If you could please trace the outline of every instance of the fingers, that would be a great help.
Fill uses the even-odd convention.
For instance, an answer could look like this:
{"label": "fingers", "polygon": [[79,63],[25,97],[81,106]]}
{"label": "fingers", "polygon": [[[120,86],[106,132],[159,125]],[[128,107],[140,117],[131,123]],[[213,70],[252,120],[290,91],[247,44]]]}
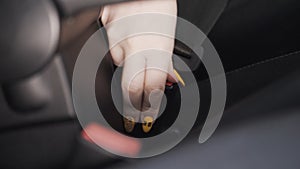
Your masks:
{"label": "fingers", "polygon": [[151,130],[153,124],[155,119],[156,119],[159,112],[159,110],[164,91],[167,75],[166,73],[159,70],[157,70],[147,69],[146,73],[145,84],[144,94],[142,106],[141,120],[143,123],[143,131],[147,133]]}
{"label": "fingers", "polygon": [[125,131],[129,133],[133,131],[136,123],[138,122],[142,122],[142,128],[145,133],[150,132],[155,121],[159,113],[161,103],[164,93],[166,81],[167,79],[172,82],[180,82],[184,85],[183,81],[179,74],[174,69],[170,57],[166,56],[166,53],[162,54],[155,53],[150,53],[156,56],[149,57],[149,54],[140,54],[129,57],[125,60],[122,78],[123,106],[124,125]]}
{"label": "fingers", "polygon": [[142,127],[144,132],[148,133],[151,129],[156,118],[157,118],[160,108],[162,98],[163,98],[165,86],[168,74],[168,70],[170,65],[170,57],[165,55],[165,52],[164,55],[156,54],[155,56],[151,56],[147,57],[147,66],[145,74],[145,81],[144,90],[143,101],[142,105],[141,120],[143,124]]}
{"label": "fingers", "polygon": [[[166,52],[156,52],[150,51],[150,53],[145,52],[145,53],[142,52],[138,54],[127,57],[124,63],[124,66],[122,78],[123,104],[124,127],[127,132],[132,132],[136,123],[141,122],[143,123],[142,127],[144,132],[148,133],[151,129],[154,122],[159,112],[162,98],[163,98],[166,80],[168,75],[168,71],[171,64],[171,60],[169,54],[166,54]],[[173,77],[176,75],[172,75]]]}
{"label": "fingers", "polygon": [[141,110],[141,106],[143,97],[144,84],[145,70],[145,59],[142,57],[130,57],[126,59],[124,63],[124,67],[122,75],[122,83],[123,103],[123,107],[124,127],[127,133],[128,132],[132,132],[134,128],[136,122],[140,121],[139,120]]}

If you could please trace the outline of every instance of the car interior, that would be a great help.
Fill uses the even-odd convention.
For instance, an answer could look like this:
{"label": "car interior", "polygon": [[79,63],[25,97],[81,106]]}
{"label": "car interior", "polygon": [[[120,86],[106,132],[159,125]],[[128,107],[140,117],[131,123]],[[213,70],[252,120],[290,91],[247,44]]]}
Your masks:
{"label": "car interior", "polygon": [[[277,169],[288,168],[295,169],[300,167],[299,155],[300,149],[300,101],[300,0],[294,0],[178,0],[178,16],[192,23],[205,33],[219,54],[226,74],[227,90],[226,106],[221,121],[214,134],[206,142],[199,144],[198,138],[207,117],[211,102],[211,86],[205,66],[191,49],[179,41],[175,42],[174,54],[178,56],[190,67],[197,81],[201,101],[197,119],[187,137],[173,149],[161,155],[142,159],[132,159],[110,154],[86,138],[75,112],[72,97],[72,79],[75,63],[81,49],[90,36],[102,27],[98,17],[102,5],[116,3],[124,3],[128,0],[91,0],[87,1],[73,0],[4,0],[0,2],[1,33],[0,82],[0,169],[53,169],[68,168],[72,169],[163,168],[237,169],[268,168]],[[122,119],[111,102],[110,83],[116,66],[112,63],[110,52],[100,64],[95,83],[95,91],[99,107],[103,110],[104,117],[115,130],[124,134]],[[165,92],[169,100],[163,115],[159,117],[150,135],[135,130],[130,137],[142,138],[158,135],[170,127],[177,117],[175,105],[180,105],[180,94],[176,85]],[[181,72],[184,78],[186,72]]]}

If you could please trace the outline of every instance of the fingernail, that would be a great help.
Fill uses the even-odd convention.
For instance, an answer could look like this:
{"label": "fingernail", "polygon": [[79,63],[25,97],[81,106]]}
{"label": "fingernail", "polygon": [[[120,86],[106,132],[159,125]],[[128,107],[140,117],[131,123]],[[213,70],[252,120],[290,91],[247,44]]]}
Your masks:
{"label": "fingernail", "polygon": [[135,121],[133,117],[128,116],[123,118],[124,126],[126,132],[131,133],[133,130],[135,126]]}
{"label": "fingernail", "polygon": [[146,133],[150,132],[151,128],[152,128],[153,124],[154,121],[152,117],[148,116],[147,116],[143,118],[144,121],[142,127],[144,132]]}
{"label": "fingernail", "polygon": [[174,69],[174,74],[175,72],[176,77],[180,83],[184,86],[185,86],[185,83],[179,73]]}

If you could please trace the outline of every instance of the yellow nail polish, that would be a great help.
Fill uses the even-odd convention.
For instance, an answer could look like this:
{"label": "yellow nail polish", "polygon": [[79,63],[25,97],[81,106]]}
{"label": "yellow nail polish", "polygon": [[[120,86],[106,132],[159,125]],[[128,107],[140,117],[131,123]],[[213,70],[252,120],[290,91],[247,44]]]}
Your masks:
{"label": "yellow nail polish", "polygon": [[184,86],[185,86],[185,83],[182,78],[176,70],[174,68],[174,73],[176,76],[176,77],[180,83]]}
{"label": "yellow nail polish", "polygon": [[133,130],[135,126],[135,121],[133,117],[130,117],[128,116],[123,118],[125,131],[129,133],[131,133]]}
{"label": "yellow nail polish", "polygon": [[154,121],[152,117],[148,116],[147,116],[143,118],[144,121],[142,127],[144,132],[146,133],[150,132],[151,129],[153,125]]}

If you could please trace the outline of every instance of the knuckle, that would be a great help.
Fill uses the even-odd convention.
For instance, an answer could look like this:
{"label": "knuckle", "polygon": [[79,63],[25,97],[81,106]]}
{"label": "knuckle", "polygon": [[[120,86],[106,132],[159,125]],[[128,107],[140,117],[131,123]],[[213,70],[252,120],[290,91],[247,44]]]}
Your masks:
{"label": "knuckle", "polygon": [[130,83],[124,83],[124,85],[122,85],[122,90],[129,93],[130,95],[140,93],[143,91],[143,85],[135,81],[133,81],[129,84]]}
{"label": "knuckle", "polygon": [[134,94],[141,93],[143,91],[143,87],[140,85],[138,85],[134,83],[135,84],[130,84],[128,90],[129,94]]}
{"label": "knuckle", "polygon": [[158,84],[154,85],[146,85],[145,87],[145,91],[148,95],[149,94],[153,91],[155,90],[164,91],[165,87],[165,85],[163,84]]}

